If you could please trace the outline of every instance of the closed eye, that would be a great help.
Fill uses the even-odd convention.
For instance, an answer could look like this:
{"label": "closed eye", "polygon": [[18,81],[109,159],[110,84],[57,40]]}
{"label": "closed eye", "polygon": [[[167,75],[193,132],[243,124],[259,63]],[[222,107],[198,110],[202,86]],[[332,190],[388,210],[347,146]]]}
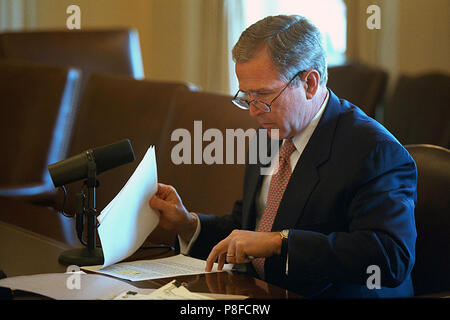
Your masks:
{"label": "closed eye", "polygon": [[247,100],[249,96],[253,99],[264,98],[271,95],[273,95],[278,91],[273,90],[267,91],[248,91],[248,92],[240,90],[243,99],[247,98]]}
{"label": "closed eye", "polygon": [[256,97],[261,98],[269,96],[274,94],[274,92],[272,91],[265,91],[263,92],[256,92],[252,93],[252,96],[256,98]]}

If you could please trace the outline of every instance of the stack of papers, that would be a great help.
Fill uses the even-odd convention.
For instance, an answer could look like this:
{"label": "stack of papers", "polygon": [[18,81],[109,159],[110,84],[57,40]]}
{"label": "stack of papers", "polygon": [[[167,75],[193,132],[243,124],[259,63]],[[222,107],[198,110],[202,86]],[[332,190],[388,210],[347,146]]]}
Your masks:
{"label": "stack of papers", "polygon": [[144,242],[151,232],[155,229],[159,222],[159,212],[151,208],[148,203],[151,198],[157,191],[157,170],[155,153],[155,149],[152,145],[147,151],[144,157],[126,184],[113,200],[108,204],[97,218],[100,224],[98,231],[102,246],[104,258],[103,268],[122,260],[130,256],[137,251]]}

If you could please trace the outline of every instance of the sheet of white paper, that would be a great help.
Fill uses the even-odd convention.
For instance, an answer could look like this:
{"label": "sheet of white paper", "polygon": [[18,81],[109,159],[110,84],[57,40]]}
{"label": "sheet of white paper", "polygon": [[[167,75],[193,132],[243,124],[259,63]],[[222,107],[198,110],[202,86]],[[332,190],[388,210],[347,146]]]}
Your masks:
{"label": "sheet of white paper", "polygon": [[[104,218],[110,211],[110,210],[114,205],[120,198],[123,191],[123,190],[127,188],[127,186],[132,179],[130,178],[126,183],[124,186],[112,201],[110,201],[108,205],[103,209],[97,218],[97,219],[100,225],[101,223]],[[138,166],[135,171],[136,172],[139,168],[139,166]]]}
{"label": "sheet of white paper", "polygon": [[[112,201],[105,207],[97,218],[99,223],[101,223],[105,216],[109,213],[111,208],[113,207],[115,203],[119,201],[124,190],[128,189],[128,185],[134,181],[133,175],[137,176],[143,173],[142,172],[143,165],[141,165],[144,161],[146,155],[151,154],[149,153],[154,152],[154,147],[151,146],[147,151],[146,154],[141,162],[138,166],[133,174],[129,179],[124,186]],[[155,175],[157,175],[156,171],[155,170]],[[150,150],[153,149],[153,151]],[[155,167],[156,169],[156,164]]]}
{"label": "sheet of white paper", "polygon": [[26,276],[10,277],[0,280],[0,287],[4,287],[16,290],[21,290],[38,294],[54,299],[61,300],[90,300],[103,299],[105,300],[112,299],[122,292],[132,291],[141,294],[148,294],[156,290],[154,289],[141,289],[131,285],[126,282],[102,275],[90,274],[52,273],[54,274],[41,274]]}
{"label": "sheet of white paper", "polygon": [[101,213],[98,218],[100,224],[98,231],[103,250],[104,260],[103,268],[122,260],[133,254],[143,243],[148,236],[155,228],[159,222],[159,213],[148,205],[148,201],[157,192],[157,172],[155,152],[154,147],[150,147],[135,171],[126,184],[119,193],[105,209]]}
{"label": "sheet of white paper", "polygon": [[[103,268],[102,265],[82,267],[82,269],[109,275],[115,277],[132,281],[139,281],[162,278],[205,273],[206,261],[186,256],[180,254],[175,256],[165,258],[149,260],[145,260],[130,262],[126,262],[120,263]],[[227,263],[222,270],[223,271],[232,270],[232,265]],[[217,269],[217,264],[215,264],[211,272],[220,272]]]}

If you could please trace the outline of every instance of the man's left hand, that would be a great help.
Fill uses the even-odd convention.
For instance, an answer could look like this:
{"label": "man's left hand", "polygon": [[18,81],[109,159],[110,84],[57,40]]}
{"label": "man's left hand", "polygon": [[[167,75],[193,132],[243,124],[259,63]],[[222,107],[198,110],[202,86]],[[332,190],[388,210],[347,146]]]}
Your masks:
{"label": "man's left hand", "polygon": [[259,232],[243,230],[234,230],[229,236],[218,243],[211,251],[206,261],[206,265],[205,272],[211,272],[214,262],[218,261],[218,270],[221,270],[226,262],[234,264],[241,264],[250,262],[252,258],[261,257],[268,257],[276,254],[280,254],[281,250],[281,237],[279,232]]}

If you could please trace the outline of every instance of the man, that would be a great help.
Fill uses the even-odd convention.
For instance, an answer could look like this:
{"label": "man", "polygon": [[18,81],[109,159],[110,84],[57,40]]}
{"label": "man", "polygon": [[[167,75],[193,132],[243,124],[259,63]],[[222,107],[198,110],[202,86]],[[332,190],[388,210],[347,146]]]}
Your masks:
{"label": "man", "polygon": [[305,18],[298,16],[278,16],[264,18],[244,31],[233,50],[240,89],[232,101],[239,107],[245,109],[272,135],[271,129],[277,129],[282,143],[278,157],[279,166],[272,165],[273,175],[261,176],[261,164],[246,165],[243,199],[236,202],[231,215],[219,217],[188,212],[173,187],[160,184],[157,194],[150,200],[150,205],[161,212],[160,226],[177,231],[182,252],[207,259],[206,271],[210,271],[215,261],[221,268],[225,262],[236,264],[248,263],[251,272],[267,281],[310,297],[406,297],[414,294],[410,274],[414,263],[416,234],[414,218],[417,173],[414,161],[393,136],[379,124],[347,101],[338,99],[326,86],[327,66],[320,31]]}

